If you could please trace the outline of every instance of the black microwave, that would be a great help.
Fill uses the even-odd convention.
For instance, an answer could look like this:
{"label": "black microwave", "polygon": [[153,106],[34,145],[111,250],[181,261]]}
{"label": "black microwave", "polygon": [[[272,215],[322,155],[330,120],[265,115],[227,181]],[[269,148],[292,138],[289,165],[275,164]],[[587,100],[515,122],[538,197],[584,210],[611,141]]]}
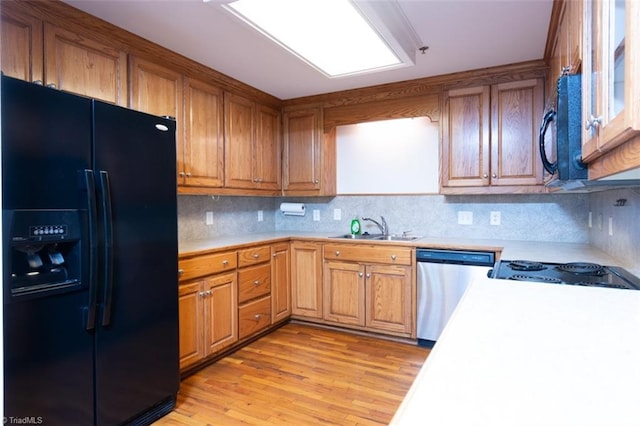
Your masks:
{"label": "black microwave", "polygon": [[[540,155],[545,170],[552,175],[557,173],[558,178],[551,182],[549,186],[561,185],[568,181],[587,179],[587,165],[581,160],[582,140],[582,130],[581,126],[582,114],[582,98],[581,75],[565,75],[560,77],[557,82],[556,99],[555,104],[545,112],[540,131],[539,137]],[[552,139],[555,143],[555,149],[556,158],[554,163],[547,158],[545,147],[545,139],[548,131],[552,131]]]}

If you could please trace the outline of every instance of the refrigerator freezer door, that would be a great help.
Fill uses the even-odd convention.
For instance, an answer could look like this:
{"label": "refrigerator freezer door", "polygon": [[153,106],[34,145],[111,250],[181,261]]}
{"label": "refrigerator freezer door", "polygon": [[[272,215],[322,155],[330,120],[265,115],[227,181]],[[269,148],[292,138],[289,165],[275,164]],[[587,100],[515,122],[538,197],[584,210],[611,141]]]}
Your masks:
{"label": "refrigerator freezer door", "polygon": [[175,125],[173,121],[94,101],[95,143],[95,169],[97,180],[99,204],[103,205],[99,221],[102,225],[101,257],[104,261],[98,274],[101,285],[100,298],[101,311],[98,318],[96,371],[97,417],[99,425],[117,424],[140,415],[158,405],[174,400],[179,387],[177,261],[177,218]]}
{"label": "refrigerator freezer door", "polygon": [[[3,257],[4,314],[3,318],[4,340],[4,410],[5,420],[9,417],[20,418],[31,416],[39,418],[46,424],[93,424],[93,335],[85,330],[86,312],[88,298],[86,282],[65,292],[46,294],[41,297],[12,299],[9,287],[14,248],[10,233],[12,212],[31,209],[46,210],[52,214],[63,209],[86,218],[86,201],[79,187],[78,173],[91,166],[91,154],[90,101],[55,90],[2,76],[2,129]],[[48,225],[71,226],[56,219],[55,223],[39,223],[46,229]],[[87,242],[81,239],[82,257],[86,260]],[[82,271],[82,280],[86,281],[86,273]],[[37,270],[38,263],[29,265]]]}

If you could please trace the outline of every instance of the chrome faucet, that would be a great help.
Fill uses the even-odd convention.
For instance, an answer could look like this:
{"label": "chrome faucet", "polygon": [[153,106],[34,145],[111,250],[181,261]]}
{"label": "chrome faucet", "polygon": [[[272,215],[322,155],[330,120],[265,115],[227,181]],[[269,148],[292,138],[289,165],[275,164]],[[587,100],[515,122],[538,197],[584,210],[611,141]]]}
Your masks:
{"label": "chrome faucet", "polygon": [[362,220],[365,221],[369,221],[375,224],[379,228],[383,236],[389,235],[388,232],[388,226],[386,221],[382,215],[381,217],[381,223],[371,218],[367,218],[363,217]]}

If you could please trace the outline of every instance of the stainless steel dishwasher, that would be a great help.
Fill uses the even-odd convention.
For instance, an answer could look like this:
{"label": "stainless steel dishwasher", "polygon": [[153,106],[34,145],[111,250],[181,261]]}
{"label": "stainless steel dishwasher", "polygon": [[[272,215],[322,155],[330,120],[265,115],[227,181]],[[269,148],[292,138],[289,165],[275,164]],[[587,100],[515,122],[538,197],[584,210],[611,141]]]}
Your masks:
{"label": "stainless steel dishwasher", "polygon": [[417,260],[417,336],[419,345],[431,347],[439,337],[446,324],[461,298],[469,283],[476,278],[486,277],[495,262],[495,253],[490,251],[476,251],[417,249],[416,254]]}

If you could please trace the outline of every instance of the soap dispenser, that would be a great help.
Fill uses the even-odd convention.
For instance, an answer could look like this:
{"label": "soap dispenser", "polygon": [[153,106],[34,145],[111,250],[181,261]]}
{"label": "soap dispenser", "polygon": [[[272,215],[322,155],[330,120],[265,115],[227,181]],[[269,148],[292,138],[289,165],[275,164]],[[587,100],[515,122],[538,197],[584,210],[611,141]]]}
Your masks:
{"label": "soap dispenser", "polygon": [[361,231],[361,225],[359,220],[356,216],[351,222],[350,229],[351,234],[354,235],[359,235]]}

